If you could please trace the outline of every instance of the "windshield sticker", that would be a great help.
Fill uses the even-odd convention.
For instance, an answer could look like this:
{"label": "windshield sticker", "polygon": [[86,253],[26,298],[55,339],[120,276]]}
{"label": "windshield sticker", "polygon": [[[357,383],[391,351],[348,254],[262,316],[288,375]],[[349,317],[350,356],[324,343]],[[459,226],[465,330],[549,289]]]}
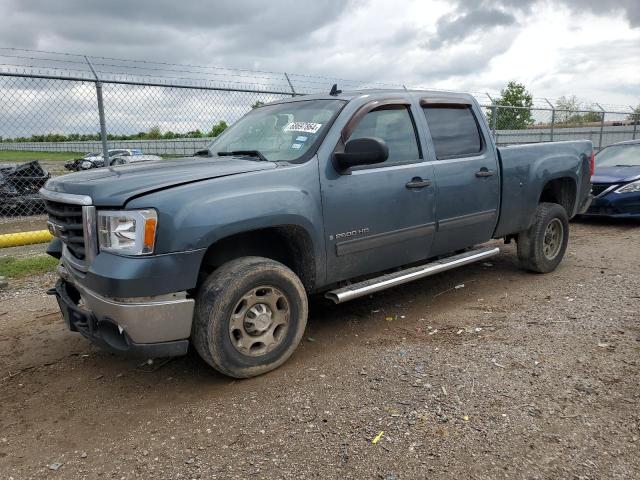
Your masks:
{"label": "windshield sticker", "polygon": [[308,138],[307,136],[298,136],[296,139],[297,142],[306,142]]}
{"label": "windshield sticker", "polygon": [[283,129],[283,131],[288,132],[300,132],[316,134],[318,131],[323,125],[318,123],[304,122],[289,122]]}
{"label": "windshield sticker", "polygon": [[299,149],[303,146],[302,145],[301,143],[296,143],[292,144],[291,148],[294,149]]}

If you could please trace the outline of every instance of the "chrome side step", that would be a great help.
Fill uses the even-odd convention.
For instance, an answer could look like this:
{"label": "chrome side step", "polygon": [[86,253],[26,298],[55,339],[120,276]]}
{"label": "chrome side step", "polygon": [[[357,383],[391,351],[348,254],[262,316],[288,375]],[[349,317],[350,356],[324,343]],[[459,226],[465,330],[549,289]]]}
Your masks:
{"label": "chrome side step", "polygon": [[486,247],[445,258],[426,264],[387,274],[327,292],[325,297],[338,304],[366,295],[432,275],[461,266],[486,259],[499,253],[501,251],[496,247]]}

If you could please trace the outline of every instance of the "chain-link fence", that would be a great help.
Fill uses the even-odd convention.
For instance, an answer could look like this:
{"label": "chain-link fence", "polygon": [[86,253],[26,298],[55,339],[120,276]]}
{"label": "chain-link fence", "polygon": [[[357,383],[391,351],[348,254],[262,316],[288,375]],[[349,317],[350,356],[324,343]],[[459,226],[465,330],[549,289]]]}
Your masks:
{"label": "chain-link fence", "polygon": [[[380,84],[302,75],[144,62],[41,52],[3,54],[0,48],[0,57],[10,57],[14,63],[0,63],[0,248],[47,240],[45,207],[37,192],[49,178],[78,170],[192,154],[204,148],[214,137],[256,105],[293,96],[327,91],[335,81],[345,90],[368,88],[406,88],[402,85]],[[639,117],[631,111],[599,108],[560,108],[550,101],[537,98],[531,107],[515,107],[502,104],[488,94],[476,94],[498,145],[581,139],[589,139],[598,148],[623,140],[640,137],[638,130]]]}

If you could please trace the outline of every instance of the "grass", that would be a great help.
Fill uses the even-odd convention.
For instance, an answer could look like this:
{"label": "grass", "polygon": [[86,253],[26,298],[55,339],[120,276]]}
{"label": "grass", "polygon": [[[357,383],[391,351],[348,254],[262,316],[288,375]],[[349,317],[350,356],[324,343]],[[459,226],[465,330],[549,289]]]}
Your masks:
{"label": "grass", "polygon": [[37,256],[24,258],[6,257],[0,257],[0,275],[9,278],[18,278],[50,272],[54,270],[59,260],[47,255],[39,255]]}
{"label": "grass", "polygon": [[52,160],[65,161],[81,157],[85,153],[77,152],[51,152],[29,151],[0,150],[0,162],[24,162],[36,160]]}

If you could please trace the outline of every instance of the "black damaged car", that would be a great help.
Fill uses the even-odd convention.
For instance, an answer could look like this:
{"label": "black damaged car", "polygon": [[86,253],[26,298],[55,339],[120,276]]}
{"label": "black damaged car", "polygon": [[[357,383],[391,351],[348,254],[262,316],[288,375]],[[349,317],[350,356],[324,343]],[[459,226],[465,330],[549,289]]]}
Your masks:
{"label": "black damaged car", "polygon": [[44,185],[51,176],[40,164],[37,160],[28,163],[16,164],[0,164],[0,214],[5,215],[30,215],[41,214],[45,212],[44,203],[38,192]]}

